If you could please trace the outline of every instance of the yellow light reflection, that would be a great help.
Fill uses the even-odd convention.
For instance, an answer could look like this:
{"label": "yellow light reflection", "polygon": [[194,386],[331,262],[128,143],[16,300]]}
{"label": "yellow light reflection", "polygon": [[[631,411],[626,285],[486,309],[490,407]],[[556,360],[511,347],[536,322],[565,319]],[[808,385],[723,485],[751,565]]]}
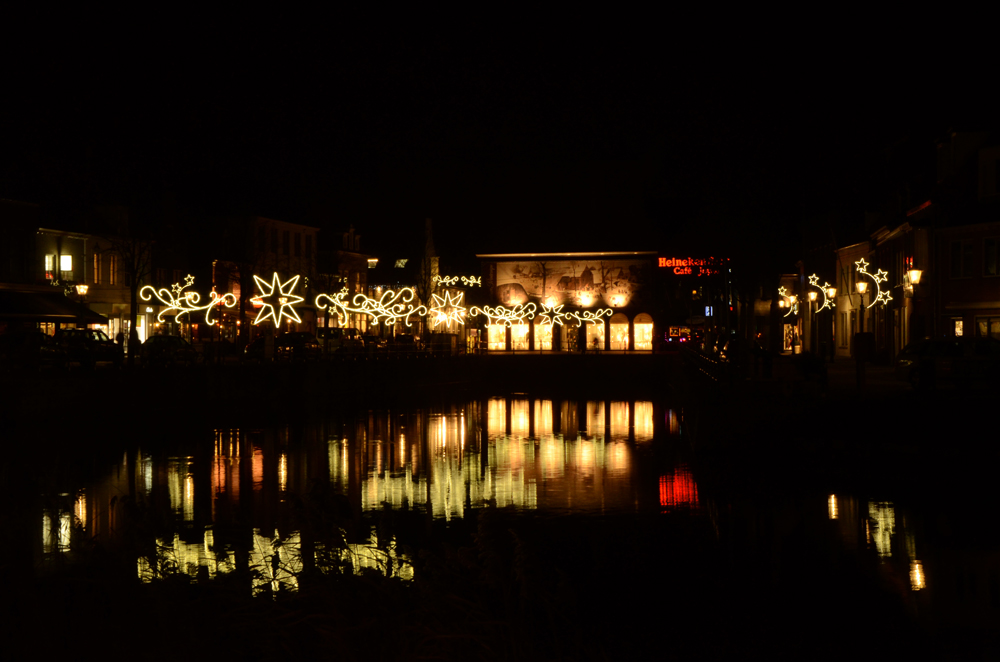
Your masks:
{"label": "yellow light reflection", "polygon": [[923,569],[922,564],[919,560],[915,560],[910,563],[910,576],[911,586],[913,590],[920,590],[926,587],[926,580]]}
{"label": "yellow light reflection", "polygon": [[829,519],[833,520],[838,519],[838,507],[837,498],[835,494],[831,494],[828,499],[828,505]]}
{"label": "yellow light reflection", "polygon": [[279,491],[286,491],[287,487],[288,471],[287,463],[288,461],[287,453],[281,453],[279,460],[279,466],[278,470],[279,478]]}
{"label": "yellow light reflection", "polygon": [[640,443],[652,441],[653,437],[653,412],[654,410],[652,401],[638,401],[634,403],[635,412],[634,415],[634,437],[636,442]]}
{"label": "yellow light reflection", "polygon": [[79,526],[86,526],[87,520],[87,511],[85,491],[81,489],[78,493],[74,502],[74,516],[76,521]]}
{"label": "yellow light reflection", "polygon": [[879,557],[892,557],[891,539],[895,531],[894,512],[893,504],[888,502],[869,502],[869,514],[870,520],[875,522],[875,530],[869,534],[873,539]]}

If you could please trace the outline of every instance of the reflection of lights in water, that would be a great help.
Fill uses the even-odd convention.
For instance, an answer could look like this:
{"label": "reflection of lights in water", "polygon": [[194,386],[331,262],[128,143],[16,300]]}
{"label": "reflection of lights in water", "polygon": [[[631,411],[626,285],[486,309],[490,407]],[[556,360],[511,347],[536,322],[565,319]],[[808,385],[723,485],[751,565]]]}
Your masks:
{"label": "reflection of lights in water", "polygon": [[607,460],[607,469],[617,473],[624,473],[628,471],[629,467],[629,459],[628,446],[626,442],[619,441],[609,444],[606,450]]}
{"label": "reflection of lights in water", "polygon": [[[869,518],[875,522],[874,543],[879,556],[884,557],[891,557],[891,538],[894,533],[894,511],[892,503],[886,502],[869,502]],[[869,539],[873,535],[869,529]]]}
{"label": "reflection of lights in water", "polygon": [[499,436],[505,434],[506,402],[503,399],[497,398],[491,398],[488,403],[488,429],[492,436]]}
{"label": "reflection of lights in water", "polygon": [[535,434],[537,438],[552,434],[553,413],[552,408],[552,402],[549,400],[535,400],[535,415],[536,425]]}
{"label": "reflection of lights in water", "polygon": [[518,438],[524,438],[528,437],[530,429],[529,410],[528,411],[529,401],[520,399],[518,400],[513,400],[511,406],[512,410],[511,421],[511,436]]}
{"label": "reflection of lights in water", "polygon": [[592,402],[587,403],[587,430],[590,437],[603,437],[605,422],[604,401]]}
{"label": "reflection of lights in water", "polygon": [[87,512],[85,491],[81,489],[78,493],[74,502],[74,516],[78,526],[86,526],[87,519],[86,521]]}
{"label": "reflection of lights in water", "polygon": [[548,479],[557,477],[562,475],[565,463],[564,454],[564,444],[561,436],[559,437],[549,435],[540,439],[540,455],[542,466],[542,473],[544,478]]}
{"label": "reflection of lights in water", "polygon": [[42,548],[44,553],[49,554],[57,552],[68,552],[70,548],[70,542],[73,523],[73,515],[69,512],[62,512],[57,515],[55,525],[49,513],[42,513]]}
{"label": "reflection of lights in water", "polygon": [[910,563],[910,579],[912,590],[920,590],[926,587],[926,579],[923,570],[922,564],[919,560],[915,560]]}
{"label": "reflection of lights in water", "polygon": [[253,487],[255,491],[261,491],[263,488],[264,474],[264,463],[263,450],[255,445],[252,452],[252,473]]}
{"label": "reflection of lights in water", "polygon": [[287,465],[288,459],[286,453],[282,453],[279,458],[279,466],[278,470],[279,484],[279,490],[284,492],[287,488],[288,469]]}
{"label": "reflection of lights in water", "polygon": [[653,438],[653,403],[649,401],[638,401],[634,403],[634,438],[637,443],[651,441]]}
{"label": "reflection of lights in water", "polygon": [[678,415],[674,410],[670,409],[666,413],[669,431],[671,435],[678,435],[680,432],[680,421]]}
{"label": "reflection of lights in water", "polygon": [[697,486],[690,471],[684,466],[678,466],[672,474],[660,476],[660,505],[665,508],[682,507],[697,507],[699,503]]}
{"label": "reflection of lights in water", "polygon": [[831,494],[828,499],[828,505],[829,519],[833,520],[838,518],[838,507],[837,498],[835,494]]}
{"label": "reflection of lights in water", "polygon": [[405,434],[401,432],[399,436],[399,456],[401,465],[405,465],[406,459],[406,445]]}
{"label": "reflection of lights in water", "polygon": [[577,458],[576,465],[586,473],[591,473],[595,467],[595,458],[596,456],[594,447],[595,442],[581,439],[577,441]]}
{"label": "reflection of lights in water", "polygon": [[168,460],[167,473],[167,485],[171,506],[175,513],[182,516],[185,521],[194,521],[194,484],[192,471],[193,459],[189,457],[184,458],[173,458]]}
{"label": "reflection of lights in water", "polygon": [[609,415],[610,419],[610,426],[611,440],[619,439],[623,438],[627,439],[629,431],[629,420],[630,414],[628,402],[612,402]]}

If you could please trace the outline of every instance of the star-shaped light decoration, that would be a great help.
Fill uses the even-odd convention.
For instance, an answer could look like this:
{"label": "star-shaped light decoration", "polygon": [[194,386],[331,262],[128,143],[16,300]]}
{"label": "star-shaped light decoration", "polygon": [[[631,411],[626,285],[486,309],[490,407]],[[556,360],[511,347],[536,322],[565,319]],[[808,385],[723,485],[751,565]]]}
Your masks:
{"label": "star-shaped light decoration", "polygon": [[781,286],[778,290],[779,295],[783,297],[787,297],[787,288]]}
{"label": "star-shaped light decoration", "polygon": [[884,305],[887,305],[892,298],[889,291],[884,291],[880,290],[876,298],[875,303],[880,302]]}
{"label": "star-shaped light decoration", "polygon": [[261,293],[254,298],[262,303],[262,307],[253,325],[257,325],[269,318],[273,320],[276,326],[280,326],[281,320],[286,317],[301,324],[301,320],[293,307],[293,305],[303,301],[303,297],[293,294],[294,290],[298,283],[300,276],[296,275],[282,284],[276,271],[270,283],[255,275],[253,276]]}
{"label": "star-shaped light decoration", "polygon": [[888,278],[888,272],[884,270],[879,269],[873,277],[877,282],[886,282]]}
{"label": "star-shaped light decoration", "polygon": [[868,264],[863,258],[855,262],[858,271],[862,273],[866,273]]}
{"label": "star-shaped light decoration", "polygon": [[810,285],[818,287],[818,275],[814,274],[808,277],[809,283]]}
{"label": "star-shaped light decoration", "polygon": [[540,314],[542,318],[542,324],[554,325],[555,324],[563,325],[562,319],[567,316],[561,312],[565,304],[554,305],[542,304],[542,309]]}
{"label": "star-shaped light decoration", "polygon": [[239,301],[233,293],[227,293],[220,295],[214,290],[209,293],[210,298],[208,304],[200,305],[200,293],[187,289],[194,284],[194,276],[188,274],[183,283],[173,283],[170,289],[163,287],[158,289],[148,285],[141,288],[139,292],[140,298],[144,301],[149,301],[154,297],[165,307],[157,314],[157,320],[163,322],[170,311],[175,311],[175,319],[179,322],[182,316],[187,315],[189,321],[193,321],[192,314],[204,310],[206,323],[211,327],[216,323],[212,318],[212,311],[218,306],[232,309]]}
{"label": "star-shaped light decoration", "polygon": [[887,304],[891,297],[888,291],[881,290],[880,283],[888,281],[888,272],[879,268],[876,274],[867,273],[867,264],[863,258],[856,262],[857,271],[862,274],[870,277],[874,282],[878,291],[871,304],[866,307],[870,308],[877,303]]}
{"label": "star-shaped light decoration", "polygon": [[444,291],[444,298],[436,294],[432,294],[433,302],[429,312],[433,315],[434,327],[436,328],[439,324],[443,323],[447,326],[453,322],[459,325],[464,324],[464,317],[466,313],[466,309],[462,304],[464,296],[464,292],[459,292],[453,297],[451,291]]}

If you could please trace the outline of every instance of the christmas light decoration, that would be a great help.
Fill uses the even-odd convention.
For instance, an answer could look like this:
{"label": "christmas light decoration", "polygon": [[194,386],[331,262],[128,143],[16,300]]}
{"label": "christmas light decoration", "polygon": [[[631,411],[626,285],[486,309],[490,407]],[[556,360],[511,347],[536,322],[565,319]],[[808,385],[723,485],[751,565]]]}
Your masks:
{"label": "christmas light decoration", "polygon": [[487,325],[502,324],[506,326],[511,326],[515,324],[521,324],[526,320],[530,320],[534,318],[537,307],[534,303],[530,302],[526,304],[519,304],[511,309],[500,306],[493,307],[489,306],[480,307],[476,306],[472,307],[469,311],[470,316],[475,316],[482,315],[488,318]]}
{"label": "christmas light decoration", "polygon": [[868,264],[863,258],[855,262],[857,271],[873,280],[877,289],[877,295],[866,308],[870,308],[880,302],[885,307],[892,298],[888,290],[882,290],[879,284],[888,281],[888,274],[885,270],[879,269],[874,275],[867,271]]}
{"label": "christmas light decoration", "polygon": [[444,276],[436,275],[432,277],[432,282],[439,284],[446,287],[455,285],[458,281],[460,277],[454,276]]}
{"label": "christmas light decoration", "polygon": [[787,305],[788,311],[783,317],[787,317],[793,313],[797,314],[798,310],[798,306],[797,297],[788,295],[786,287],[780,287],[778,290],[778,295],[789,301]]}
{"label": "christmas light decoration", "polygon": [[577,322],[577,327],[581,327],[585,321],[594,325],[602,320],[606,316],[610,318],[613,313],[612,309],[608,308],[604,309],[599,309],[595,311],[583,311],[579,313],[567,313],[566,316],[569,319],[575,319]]}
{"label": "christmas light decoration", "polygon": [[481,286],[481,277],[469,276],[470,277],[462,276],[460,280],[465,285],[470,287],[473,286]]}
{"label": "christmas light decoration", "polygon": [[453,297],[451,292],[446,291],[443,297],[436,294],[432,294],[432,298],[434,302],[430,309],[430,314],[433,315],[433,321],[435,329],[439,324],[443,323],[447,326],[453,322],[459,325],[464,325],[464,320],[467,310],[462,304],[464,296],[464,292],[459,292]]}
{"label": "christmas light decoration", "polygon": [[542,310],[540,314],[542,318],[542,324],[553,325],[563,325],[563,318],[567,317],[567,314],[561,312],[564,305],[561,305],[542,304]]}
{"label": "christmas light decoration", "polygon": [[140,289],[139,296],[144,301],[151,301],[154,297],[167,307],[158,313],[157,320],[162,323],[166,314],[173,310],[177,311],[174,318],[179,321],[182,315],[187,314],[190,323],[192,312],[205,311],[205,321],[210,327],[216,323],[211,317],[211,312],[218,306],[229,308],[236,306],[238,301],[235,295],[231,293],[220,295],[213,290],[210,294],[210,300],[207,304],[199,306],[200,294],[192,290],[184,291],[193,285],[194,277],[188,274],[183,283],[175,283],[169,288],[156,288],[147,285]]}
{"label": "christmas light decoration", "polygon": [[254,274],[254,279],[260,291],[253,299],[261,303],[261,308],[253,324],[258,325],[269,318],[273,320],[276,326],[280,326],[282,318],[287,318],[301,324],[301,320],[292,305],[304,301],[303,297],[292,294],[301,276],[297,275],[282,283],[276,271],[270,284]]}
{"label": "christmas light decoration", "polygon": [[833,303],[827,295],[827,291],[831,286],[828,282],[824,282],[823,286],[819,286],[818,281],[818,275],[814,274],[809,277],[809,284],[814,287],[819,288],[823,295],[823,305],[818,307],[815,312],[817,313],[827,308],[833,309]]}
{"label": "christmas light decoration", "polygon": [[405,288],[398,290],[387,290],[377,299],[358,293],[348,302],[348,290],[344,288],[333,297],[322,293],[316,297],[315,304],[318,309],[325,311],[329,305],[341,317],[346,317],[349,312],[371,316],[373,326],[382,323],[393,325],[402,319],[407,327],[411,326],[412,316],[422,317],[428,313],[427,307],[422,305],[412,305],[417,296],[412,288]]}

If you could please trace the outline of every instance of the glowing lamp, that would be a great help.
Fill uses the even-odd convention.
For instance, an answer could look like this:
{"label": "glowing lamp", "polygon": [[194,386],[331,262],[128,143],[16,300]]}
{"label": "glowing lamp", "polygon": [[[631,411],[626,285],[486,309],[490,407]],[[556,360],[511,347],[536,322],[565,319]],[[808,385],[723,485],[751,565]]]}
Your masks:
{"label": "glowing lamp", "polygon": [[864,295],[867,289],[867,282],[863,281],[859,281],[856,283],[857,289],[859,294]]}
{"label": "glowing lamp", "polygon": [[792,304],[793,304],[797,303],[798,297],[797,299],[797,295],[790,295],[789,298]]}
{"label": "glowing lamp", "polygon": [[88,293],[89,286],[85,284],[76,284],[76,290],[79,296],[84,296]]}
{"label": "glowing lamp", "polygon": [[811,302],[817,301],[816,300],[818,295],[816,291],[811,291],[808,293],[808,297]]}
{"label": "glowing lamp", "polygon": [[922,276],[922,270],[914,268],[911,269],[906,272],[912,285],[918,285]]}
{"label": "glowing lamp", "polygon": [[780,299],[778,303],[779,308],[784,308],[786,305],[784,299]]}
{"label": "glowing lamp", "polygon": [[837,291],[837,287],[830,287],[826,290],[827,296],[831,299],[835,297]]}

